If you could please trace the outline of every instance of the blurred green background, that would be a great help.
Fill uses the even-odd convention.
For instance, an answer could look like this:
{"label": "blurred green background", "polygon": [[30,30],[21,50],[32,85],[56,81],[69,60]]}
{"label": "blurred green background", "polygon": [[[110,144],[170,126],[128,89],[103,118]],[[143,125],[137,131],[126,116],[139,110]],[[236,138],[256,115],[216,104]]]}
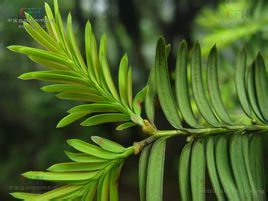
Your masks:
{"label": "blurred green background", "polygon": [[[135,91],[142,88],[146,82],[150,69],[154,62],[155,44],[159,35],[163,35],[172,46],[172,51],[169,58],[170,70],[174,69],[176,50],[180,41],[184,38],[191,45],[198,39],[203,47],[203,55],[206,56],[210,48],[216,43],[220,50],[220,78],[224,100],[228,108],[233,110],[233,116],[240,116],[241,108],[237,107],[238,103],[233,83],[234,67],[235,58],[241,48],[246,44],[251,49],[250,54],[251,59],[255,57],[259,49],[264,53],[267,62],[268,20],[266,1],[253,2],[242,0],[149,0],[59,0],[60,7],[64,20],[70,10],[72,12],[77,39],[83,51],[83,37],[85,23],[89,18],[98,39],[105,31],[108,42],[108,55],[115,80],[118,66],[121,57],[126,51],[129,57],[129,61],[133,68],[133,76]],[[0,200],[14,200],[7,194],[13,191],[46,191],[53,187],[53,184],[25,180],[20,174],[29,170],[44,170],[53,163],[60,162],[67,160],[63,151],[68,149],[65,142],[67,138],[78,138],[89,141],[91,135],[98,135],[107,137],[127,146],[144,137],[138,127],[121,132],[114,132],[115,124],[109,124],[87,128],[79,126],[79,122],[60,130],[55,128],[57,123],[75,103],[56,99],[53,95],[43,93],[38,89],[43,85],[37,81],[30,81],[24,82],[17,79],[20,74],[40,67],[21,55],[12,53],[5,47],[14,44],[33,46],[38,46],[27,34],[21,26],[20,19],[23,19],[22,11],[32,12],[34,18],[41,19],[44,15],[44,1],[16,0],[0,0],[0,7],[0,124]],[[178,137],[168,143],[166,167],[165,198],[170,201],[178,200],[176,172],[178,155],[186,139]],[[137,156],[133,156],[126,161],[119,184],[121,200],[138,201]],[[169,129],[168,124],[160,111],[157,112],[157,119],[159,128]],[[46,1],[52,6],[51,0]],[[211,200],[215,199],[211,194]]]}

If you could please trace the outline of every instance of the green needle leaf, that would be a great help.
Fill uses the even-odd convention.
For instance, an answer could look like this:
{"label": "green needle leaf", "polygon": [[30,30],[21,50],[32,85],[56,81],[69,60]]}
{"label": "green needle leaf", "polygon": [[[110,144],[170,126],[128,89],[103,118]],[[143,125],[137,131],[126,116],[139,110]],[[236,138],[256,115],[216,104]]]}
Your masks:
{"label": "green needle leaf", "polygon": [[79,112],[75,113],[72,113],[66,116],[62,119],[61,119],[57,125],[57,128],[61,128],[66,126],[82,118],[88,114],[87,112]]}
{"label": "green needle leaf", "polygon": [[245,165],[246,170],[249,182],[250,188],[252,194],[253,200],[258,200],[258,196],[260,196],[256,193],[258,190],[255,181],[253,177],[253,174],[251,170],[250,163],[251,163],[250,158],[250,152],[249,142],[250,144],[249,138],[250,136],[246,134],[245,134],[241,136],[242,140],[242,152],[244,157]]}
{"label": "green needle leaf", "polygon": [[36,72],[31,72],[22,74],[22,75],[18,77],[23,80],[29,80],[36,79],[44,81],[62,83],[73,84],[90,85],[90,82],[80,77],[79,74],[72,72],[54,71],[38,71]]}
{"label": "green needle leaf", "polygon": [[106,123],[116,122],[129,121],[130,119],[130,117],[128,115],[119,113],[109,113],[107,114],[101,114],[90,117],[81,123],[82,126],[91,126]]}
{"label": "green needle leaf", "polygon": [[259,53],[255,61],[255,66],[254,71],[255,69],[255,82],[257,98],[258,103],[260,110],[261,113],[265,120],[268,121],[268,80],[265,67],[264,60],[260,53]]}
{"label": "green needle leaf", "polygon": [[190,177],[191,184],[192,200],[195,201],[204,201],[205,199],[205,166],[206,162],[204,148],[204,140],[202,139],[196,139],[193,144],[192,148],[191,157]]}
{"label": "green needle leaf", "polygon": [[77,113],[84,112],[88,114],[94,113],[107,112],[114,112],[121,111],[122,109],[120,105],[114,104],[99,103],[96,103],[92,104],[85,104],[79,105],[74,107],[67,111],[70,113]]}
{"label": "green needle leaf", "polygon": [[110,182],[109,186],[110,194],[110,200],[113,201],[118,201],[118,179],[120,175],[120,173],[123,163],[121,163],[118,168],[117,166],[111,170],[110,175]]}
{"label": "green needle leaf", "polygon": [[242,149],[242,138],[241,134],[233,134],[230,141],[230,158],[233,172],[238,191],[242,200],[252,200],[251,194],[252,192],[251,191],[249,182],[246,169],[245,162]]}
{"label": "green needle leaf", "polygon": [[128,58],[126,54],[122,57],[119,67],[119,70],[118,81],[120,97],[122,102],[125,106],[128,106]]}
{"label": "green needle leaf", "polygon": [[59,36],[60,38],[57,27],[54,25],[56,25],[54,16],[51,9],[49,5],[45,2],[45,9],[48,21],[48,23],[50,26],[53,33],[52,37],[53,36],[56,40],[58,42],[59,40]]}
{"label": "green needle leaf", "polygon": [[63,23],[59,9],[58,2],[57,0],[54,0],[54,5],[55,21],[56,23],[55,24],[57,28],[58,32],[58,35],[61,43],[68,55],[71,56],[71,53],[68,47],[68,45],[65,35]]}
{"label": "green needle leaf", "polygon": [[70,50],[75,61],[76,61],[77,65],[81,71],[81,72],[86,73],[87,73],[86,68],[86,66],[82,56],[75,40],[75,37],[72,28],[72,18],[70,13],[69,12],[67,19],[67,37],[69,44]]}
{"label": "green needle leaf", "polygon": [[97,136],[93,136],[92,135],[91,140],[97,144],[104,150],[111,152],[118,153],[122,153],[126,151],[126,148],[121,145],[117,143],[101,137]]}
{"label": "green needle leaf", "polygon": [[252,116],[251,109],[248,96],[246,90],[246,80],[247,62],[247,55],[246,50],[247,49],[243,48],[238,59],[236,67],[235,80],[236,89],[242,108],[247,115],[247,116],[251,118]]}
{"label": "green needle leaf", "polygon": [[144,100],[147,94],[149,87],[147,86],[145,86],[142,90],[138,92],[133,101],[133,107],[135,114],[140,115],[141,115],[141,104]]}
{"label": "green needle leaf", "polygon": [[132,87],[132,70],[131,65],[128,70],[128,85],[126,86],[128,86],[127,90],[128,94],[127,98],[128,96],[128,103],[130,108],[132,109],[133,94]]}
{"label": "green needle leaf", "polygon": [[38,197],[38,200],[42,201],[42,200],[46,201],[44,200],[58,199],[66,197],[66,195],[71,195],[75,194],[81,190],[82,186],[80,185],[66,185],[61,187],[60,187],[42,194]]}
{"label": "green needle leaf", "polygon": [[208,123],[214,126],[220,126],[220,125],[210,106],[204,89],[204,85],[202,81],[202,71],[201,56],[201,52],[199,43],[196,43],[193,48],[191,58],[191,73],[192,81],[193,95],[197,106],[201,114],[205,119]]}
{"label": "green needle leaf", "polygon": [[139,185],[140,201],[146,201],[146,187],[147,177],[148,171],[147,173],[148,166],[149,156],[150,158],[150,153],[152,145],[150,144],[146,146],[145,146],[142,151],[139,160]]}
{"label": "green needle leaf", "polygon": [[223,135],[218,138],[217,138],[215,154],[216,153],[215,157],[216,159],[216,164],[219,177],[225,193],[228,199],[228,200],[239,201],[241,200],[238,193],[232,173],[231,166],[231,164],[229,160],[228,151],[228,136]]}
{"label": "green needle leaf", "polygon": [[91,48],[91,55],[93,68],[97,82],[100,83],[100,69],[98,57],[98,52],[96,40],[95,36],[92,30],[91,29],[90,36],[90,47],[88,48]]}
{"label": "green needle leaf", "polygon": [[190,165],[191,149],[192,143],[187,143],[183,148],[179,159],[178,170],[178,175],[179,187],[181,199],[183,201],[187,201],[191,200],[191,194],[190,175]]}
{"label": "green needle leaf", "polygon": [[92,94],[84,94],[80,93],[82,94],[68,93],[60,93],[56,95],[58,98],[66,100],[80,101],[87,102],[97,102],[103,100],[103,97]]}
{"label": "green needle leaf", "polygon": [[[53,52],[59,53],[59,47],[54,43],[57,42],[50,38],[50,36],[44,31],[38,31],[43,29],[41,27],[37,27],[33,26],[33,27],[29,24],[25,22],[24,21],[23,25],[25,29],[31,37],[35,40],[42,46]],[[45,32],[45,35],[42,34]]]}
{"label": "green needle leaf", "polygon": [[26,193],[22,192],[15,192],[10,194],[15,198],[19,199],[28,200],[36,199],[39,195],[39,194]]}
{"label": "green needle leaf", "polygon": [[195,117],[192,110],[189,94],[188,87],[189,87],[187,79],[187,72],[188,54],[188,50],[187,46],[186,41],[182,41],[179,47],[177,52],[176,71],[176,77],[175,82],[176,90],[176,94],[178,106],[182,116],[189,125],[195,128],[200,128],[200,126]]}
{"label": "green needle leaf", "polygon": [[70,160],[77,162],[90,163],[94,163],[105,162],[108,160],[100,158],[93,156],[83,153],[76,153],[65,151],[65,153]]}
{"label": "green needle leaf", "polygon": [[[76,67],[75,66],[73,62],[69,59],[64,56],[64,55],[56,53],[50,52],[49,52],[45,50],[34,48],[22,46],[9,46],[8,49],[15,52],[21,53],[26,55],[33,60],[38,63],[45,65],[45,61],[43,60],[46,60],[50,62],[54,62],[58,67],[60,65],[62,70],[63,67],[61,66],[64,66],[71,68],[71,69]],[[53,67],[50,63],[49,67]]]}
{"label": "green needle leaf", "polygon": [[115,88],[113,80],[111,76],[107,60],[103,55],[101,58],[101,63],[103,75],[107,85],[108,86],[111,93],[115,99],[119,100],[119,98],[116,88]]}
{"label": "green needle leaf", "polygon": [[86,23],[85,32],[85,46],[86,56],[88,71],[89,76],[93,82],[97,82],[96,79],[97,79],[95,74],[94,69],[92,58],[91,41],[91,33],[92,31],[90,22],[89,21]]}
{"label": "green needle leaf", "polygon": [[84,163],[72,162],[69,162],[65,163],[61,163],[53,165],[47,169],[48,171],[55,172],[75,172],[88,171],[86,172],[100,170],[106,167],[107,165],[107,163],[99,162],[101,163]]}
{"label": "green needle leaf", "polygon": [[32,171],[21,174],[25,177],[29,179],[41,180],[50,181],[60,181],[68,183],[68,181],[84,181],[92,179],[95,179],[98,174],[98,172],[97,171],[87,172],[58,172],[45,172],[35,171]]}
{"label": "green needle leaf", "polygon": [[163,197],[163,186],[164,168],[165,156],[166,138],[161,138],[156,141],[153,143],[148,163],[147,175],[146,192],[146,201],[162,201]]}
{"label": "green needle leaf", "polygon": [[87,86],[85,86],[77,84],[51,84],[53,85],[48,85],[41,88],[42,91],[52,93],[62,92],[69,93],[74,93],[91,94],[97,94],[98,92],[94,88]]}
{"label": "green needle leaf", "polygon": [[110,152],[103,150],[99,147],[85,142],[81,140],[75,139],[70,139],[72,140],[68,140],[67,143],[74,148],[79,151],[90,155],[96,157],[103,159],[115,159],[120,157],[120,155]]}
{"label": "green needle leaf", "polygon": [[100,181],[98,186],[97,201],[109,201],[109,174],[106,174]]}
{"label": "green needle leaf", "polygon": [[259,106],[257,100],[256,87],[255,83],[254,70],[256,68],[255,63],[253,63],[248,70],[247,85],[247,89],[251,106],[252,109],[255,114],[258,121],[260,122],[264,122],[264,120],[262,114],[261,114]]}
{"label": "green needle leaf", "polygon": [[222,101],[221,95],[219,87],[218,70],[217,64],[218,66],[217,59],[217,50],[215,45],[211,50],[208,57],[207,68],[207,81],[208,89],[210,97],[211,104],[214,110],[217,115],[224,123],[232,125],[233,123],[233,121],[231,120],[229,115]]}
{"label": "green needle leaf", "polygon": [[158,39],[156,51],[156,56],[155,65],[156,73],[157,91],[160,103],[162,107],[164,113],[167,119],[173,127],[177,128],[181,128],[181,121],[177,106],[176,105],[175,99],[173,95],[169,77],[167,62],[166,49],[166,47],[164,39],[162,37]]}
{"label": "green needle leaf", "polygon": [[94,199],[97,188],[97,183],[95,182],[89,182],[91,183],[87,186],[88,192],[85,193],[82,200],[87,200],[92,201]]}
{"label": "green needle leaf", "polygon": [[118,126],[116,128],[117,131],[121,131],[128,128],[135,126],[136,124],[132,122],[128,122],[121,124]]}
{"label": "green needle leaf", "polygon": [[149,86],[148,91],[145,98],[145,111],[148,118],[151,123],[154,124],[155,103],[156,89],[155,71],[155,66],[152,67],[154,68],[152,68],[148,79],[147,86]]}
{"label": "green needle leaf", "polygon": [[266,199],[265,188],[265,183],[264,179],[265,179],[263,159],[263,147],[262,138],[261,134],[257,134],[255,133],[250,137],[249,148],[250,148],[249,153],[250,168],[252,173],[253,179],[255,181],[256,187],[257,192],[256,193],[258,196],[258,200],[263,201],[267,200]]}
{"label": "green needle leaf", "polygon": [[219,178],[219,176],[216,165],[215,152],[215,140],[213,136],[212,137],[208,137],[206,145],[206,159],[208,172],[212,185],[218,201],[224,201],[226,200]]}

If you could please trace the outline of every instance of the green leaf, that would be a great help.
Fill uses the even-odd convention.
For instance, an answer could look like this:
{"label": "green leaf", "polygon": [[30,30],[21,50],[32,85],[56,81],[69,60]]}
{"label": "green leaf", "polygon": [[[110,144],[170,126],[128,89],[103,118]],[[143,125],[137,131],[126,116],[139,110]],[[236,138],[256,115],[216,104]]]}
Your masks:
{"label": "green leaf", "polygon": [[167,119],[173,127],[177,128],[181,128],[181,121],[177,106],[173,95],[168,71],[167,60],[165,42],[163,38],[161,37],[162,38],[158,39],[156,51],[156,57],[155,62],[157,89],[158,97],[164,113]]}
{"label": "green leaf", "polygon": [[261,114],[259,106],[257,100],[256,87],[255,83],[254,70],[256,68],[255,63],[253,63],[248,70],[247,85],[247,89],[250,102],[251,107],[256,116],[257,120],[261,122],[265,122],[264,121],[262,114]]}
{"label": "green leaf", "polygon": [[242,151],[245,163],[245,166],[249,182],[250,186],[250,189],[252,194],[253,200],[258,200],[258,194],[256,193],[259,189],[258,190],[254,179],[253,176],[250,165],[251,161],[250,160],[250,153],[249,140],[250,136],[248,134],[244,134],[243,136],[242,134],[242,143],[241,148],[242,146]]}
{"label": "green leaf", "polygon": [[26,30],[32,37],[35,40],[41,45],[52,51],[59,53],[61,53],[61,49],[62,50],[58,44],[56,42],[55,38],[52,38],[39,24],[32,16],[27,13],[25,13],[25,14],[27,21],[28,22],[23,22],[23,24]]}
{"label": "green leaf", "polygon": [[238,193],[235,183],[232,173],[231,166],[231,162],[229,161],[228,150],[228,136],[223,135],[218,138],[217,138],[215,154],[216,153],[215,157],[216,159],[216,164],[219,177],[225,193],[228,199],[228,200],[239,201],[241,200]]}
{"label": "green leaf", "polygon": [[147,175],[148,163],[151,149],[152,145],[150,144],[146,146],[145,146],[142,151],[140,155],[139,162],[139,185],[140,201],[146,201],[146,189]]}
{"label": "green leaf", "polygon": [[54,16],[49,5],[45,2],[45,8],[46,14],[48,21],[49,26],[51,27],[51,30],[53,34],[52,36],[53,36],[58,43],[59,40],[59,36],[57,27],[54,25],[56,25]]}
{"label": "green leaf", "polygon": [[215,45],[211,50],[208,57],[207,66],[207,81],[208,89],[210,97],[211,104],[215,112],[221,121],[222,120],[224,123],[232,125],[233,123],[233,121],[231,120],[229,115],[222,101],[221,95],[219,87],[218,71],[217,54],[217,50]]}
{"label": "green leaf", "polygon": [[97,146],[87,143],[81,140],[75,139],[70,139],[72,140],[68,140],[67,143],[74,148],[79,151],[90,155],[91,156],[92,156],[103,159],[110,159],[108,160],[116,159],[120,158],[125,157],[125,153],[120,154],[112,152],[106,151]]}
{"label": "green leaf", "polygon": [[119,67],[118,83],[120,96],[122,102],[126,107],[128,104],[128,58],[126,54],[122,57]]}
{"label": "green leaf", "polygon": [[23,80],[29,80],[36,79],[44,81],[62,83],[70,83],[75,84],[90,85],[90,82],[82,78],[77,74],[73,72],[54,71],[38,71],[36,72],[31,72],[22,74],[22,75],[18,77]]}
{"label": "green leaf", "polygon": [[135,126],[136,124],[132,122],[128,122],[121,124],[118,126],[116,128],[117,131],[121,131],[128,128]]}
{"label": "green leaf", "polygon": [[190,178],[191,184],[192,200],[195,201],[204,201],[205,199],[205,166],[206,162],[204,146],[204,140],[199,138],[195,140],[192,147],[191,156]]}
{"label": "green leaf", "polygon": [[57,28],[59,39],[63,47],[69,56],[71,57],[71,53],[68,46],[67,39],[66,41],[65,35],[63,23],[60,13],[59,9],[58,2],[57,0],[54,0],[54,7],[55,23],[56,21],[55,25]]}
{"label": "green leaf", "polygon": [[29,56],[29,60],[30,59],[34,62],[44,66],[52,70],[68,70],[68,66],[67,66],[64,64],[56,62],[49,60],[34,56]]}
{"label": "green leaf", "polygon": [[176,71],[175,88],[176,86],[176,94],[178,106],[182,116],[189,125],[195,128],[199,128],[201,127],[195,117],[192,110],[190,98],[188,88],[189,87],[187,79],[187,72],[188,54],[188,50],[187,46],[186,41],[182,41],[179,47],[177,52]]}
{"label": "green leaf", "polygon": [[86,67],[85,63],[79,49],[75,40],[74,34],[72,28],[72,18],[70,13],[69,12],[67,19],[67,38],[72,56],[80,70],[82,71],[80,72],[87,74]]}
{"label": "green leaf", "polygon": [[72,195],[77,193],[83,187],[79,185],[64,185],[66,186],[59,187],[53,190],[47,192],[38,196],[38,200],[42,201],[42,200],[46,201],[45,200],[57,199],[62,198],[67,196],[65,195]]}
{"label": "green leaf", "polygon": [[42,91],[52,93],[62,92],[69,93],[74,93],[91,94],[98,94],[98,92],[93,88],[89,86],[87,86],[76,84],[51,84],[53,85],[48,85],[41,88]]}
{"label": "green leaf", "polygon": [[241,52],[237,62],[235,76],[235,81],[236,89],[242,108],[247,115],[247,116],[251,118],[252,116],[251,109],[250,105],[249,100],[246,89],[246,80],[247,62],[247,55],[246,50],[244,47],[243,50]]}
{"label": "green leaf", "polygon": [[103,73],[104,79],[111,93],[116,100],[119,100],[119,97],[116,89],[114,85],[114,83],[112,77],[110,73],[110,71],[107,60],[103,55],[101,58],[101,64],[102,68],[101,68]]}
{"label": "green leaf", "polygon": [[191,194],[190,175],[190,165],[191,149],[192,143],[187,143],[183,148],[179,159],[178,170],[178,178],[179,184],[180,196],[182,201],[187,201],[191,200]]}
{"label": "green leaf", "polygon": [[87,21],[85,29],[85,46],[86,56],[88,71],[89,76],[93,82],[97,82],[97,80],[94,69],[92,58],[91,41],[91,34],[92,30],[91,25],[89,21]]}
{"label": "green leaf", "polygon": [[154,124],[155,106],[154,108],[155,104],[156,88],[155,71],[155,66],[152,67],[154,68],[152,68],[148,79],[147,86],[149,86],[148,91],[145,98],[145,111],[148,118],[151,123]]}
{"label": "green leaf", "polygon": [[95,102],[103,100],[103,97],[97,95],[91,94],[85,94],[79,93],[81,94],[71,93],[60,93],[56,95],[58,98],[66,100],[82,101],[85,102]]}
{"label": "green leaf", "polygon": [[208,123],[214,126],[220,126],[220,125],[210,106],[204,89],[204,85],[202,81],[202,71],[201,56],[201,52],[199,43],[196,43],[193,48],[191,58],[191,75],[192,81],[193,95],[197,106],[201,114],[205,119]]}
{"label": "green leaf", "polygon": [[111,152],[118,153],[122,153],[126,151],[126,148],[119,144],[110,140],[97,136],[93,136],[92,135],[91,140],[97,144],[104,150]]}
{"label": "green leaf", "polygon": [[256,193],[258,196],[258,200],[263,201],[267,200],[266,199],[265,192],[265,183],[264,179],[265,179],[264,167],[263,160],[264,162],[263,155],[263,146],[262,139],[263,141],[261,134],[254,133],[250,138],[249,151],[249,155],[250,167],[252,174],[253,180],[255,181],[256,187],[257,192]]}
{"label": "green leaf", "polygon": [[[104,73],[108,73],[110,74],[110,70],[108,64],[106,50],[106,35],[104,34],[102,34],[99,47],[99,56],[100,74],[100,84],[103,89],[108,92],[111,93],[109,85],[106,80]],[[108,70],[108,72],[104,72],[106,70],[105,68],[108,68]],[[112,85],[114,88],[114,84],[112,81]],[[102,69],[104,68],[104,70]],[[105,61],[102,61],[103,60]]]}
{"label": "green leaf", "polygon": [[137,93],[133,101],[133,107],[135,114],[140,115],[141,115],[141,104],[144,100],[147,94],[149,88],[147,84],[142,90]]}
{"label": "green leaf", "polygon": [[110,194],[109,192],[110,196],[110,200],[114,201],[118,201],[118,179],[120,175],[120,173],[123,163],[121,163],[118,168],[116,165],[110,172],[110,181],[109,186]]}
{"label": "green leaf", "polygon": [[79,112],[75,113],[72,113],[66,116],[58,122],[57,126],[55,127],[60,128],[61,128],[66,126],[82,118],[88,114],[87,112]]}
{"label": "green leaf", "polygon": [[25,177],[29,179],[39,180],[52,181],[61,181],[67,183],[70,181],[82,181],[82,182],[87,180],[96,179],[96,178],[98,175],[98,171],[84,172],[56,172],[45,172],[35,171],[31,171],[21,174]]}
{"label": "green leaf", "polygon": [[[73,61],[65,57],[64,56],[63,54],[53,53],[54,52],[49,52],[45,50],[34,48],[22,46],[9,46],[8,49],[15,52],[21,53],[26,55],[30,58],[33,58],[34,61],[41,64],[45,65],[45,64],[44,60],[48,60],[48,61],[56,63],[59,66],[65,66],[71,68],[71,69],[75,67]],[[40,62],[39,60],[40,58]],[[50,66],[51,68],[51,65]]]}
{"label": "green leaf", "polygon": [[55,38],[55,42],[58,42],[56,40],[56,36],[54,34],[51,24],[50,25],[51,22],[48,17],[49,16],[44,16],[45,23],[47,30],[47,31],[50,37],[51,36],[54,40]]}
{"label": "green leaf", "polygon": [[25,29],[32,38],[36,41],[42,46],[53,52],[59,53],[59,46],[58,48],[56,44],[55,46],[56,41],[52,40],[51,39],[47,33],[44,35],[43,36],[42,32],[40,33],[39,29],[41,29],[41,28],[33,26],[25,22],[24,21],[23,25]]}
{"label": "green leaf", "polygon": [[77,139],[70,139],[72,140],[68,140],[67,143],[74,148],[79,151],[90,155],[99,158],[104,159],[108,159],[112,160],[113,159],[120,158],[120,156],[121,155],[117,154],[103,150],[99,147],[85,142]]}
{"label": "green leaf", "polygon": [[128,104],[131,109],[132,109],[133,94],[132,87],[132,70],[131,65],[128,70],[128,75],[127,79],[128,77],[127,82],[128,80],[127,85],[127,90]]}
{"label": "green leaf", "polygon": [[267,75],[265,67],[264,60],[260,53],[259,53],[255,61],[255,66],[254,71],[255,69],[255,82],[257,99],[260,110],[261,113],[265,120],[268,121],[268,90],[267,92],[268,86],[268,82]]}
{"label": "green leaf", "polygon": [[93,113],[106,112],[113,112],[122,111],[122,109],[120,105],[118,104],[99,103],[98,103],[93,103],[95,104],[85,104],[79,105],[74,107],[67,111],[70,113],[76,113],[85,112],[89,114]]}
{"label": "green leaf", "polygon": [[166,138],[161,138],[156,141],[153,143],[148,163],[147,175],[146,192],[146,201],[162,201],[163,197],[163,188],[164,168],[165,156]]}
{"label": "green leaf", "polygon": [[15,193],[11,193],[11,194],[14,198],[26,200],[32,199],[36,199],[39,195],[40,194],[36,194],[21,192],[13,192]]}
{"label": "green leaf", "polygon": [[98,186],[97,201],[109,201],[109,174],[106,174],[100,181]]}
{"label": "green leaf", "polygon": [[81,172],[85,171],[89,172],[90,171],[94,171],[104,169],[107,165],[108,164],[104,162],[94,163],[74,162],[69,162],[65,163],[61,163],[50,166],[47,170],[51,172]]}
{"label": "green leaf", "polygon": [[69,159],[76,162],[93,163],[105,162],[108,160],[106,159],[100,158],[93,156],[83,153],[76,153],[65,151],[65,153]]}
{"label": "green leaf", "polygon": [[91,126],[106,123],[116,122],[129,121],[130,119],[130,117],[128,115],[119,113],[109,113],[107,114],[101,114],[90,117],[81,123],[82,126]]}
{"label": "green leaf", "polygon": [[226,200],[222,186],[219,179],[219,176],[216,165],[215,150],[215,137],[212,136],[207,138],[206,149],[206,158],[208,173],[215,193],[218,201],[224,201]]}
{"label": "green leaf", "polygon": [[230,158],[232,167],[232,171],[234,176],[238,191],[242,200],[252,200],[251,194],[252,194],[247,174],[242,148],[242,138],[241,134],[233,134],[230,141]]}
{"label": "green leaf", "polygon": [[87,200],[92,201],[94,198],[97,188],[97,183],[95,182],[90,182],[90,184],[87,188],[88,190],[89,191],[85,193],[82,200]]}
{"label": "green leaf", "polygon": [[91,29],[90,38],[90,47],[88,48],[91,48],[91,55],[93,68],[97,82],[100,83],[100,67],[98,56],[98,52],[96,40],[95,36],[92,30]]}

